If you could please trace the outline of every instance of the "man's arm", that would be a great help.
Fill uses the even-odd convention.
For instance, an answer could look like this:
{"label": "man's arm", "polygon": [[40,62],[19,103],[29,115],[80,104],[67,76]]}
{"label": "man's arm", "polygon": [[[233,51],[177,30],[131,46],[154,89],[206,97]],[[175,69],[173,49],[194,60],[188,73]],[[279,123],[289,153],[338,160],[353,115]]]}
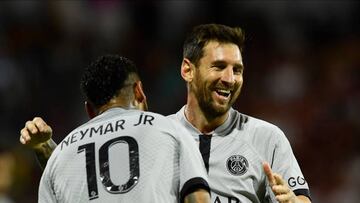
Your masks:
{"label": "man's arm", "polygon": [[50,126],[46,124],[46,123],[43,119],[39,117],[35,117],[34,119],[25,123],[25,127],[20,131],[20,142],[24,145],[25,145],[34,151],[41,167],[44,169],[46,165],[47,161],[55,148],[57,146],[55,142],[51,139],[52,135],[52,130]]}
{"label": "man's arm", "polygon": [[300,195],[296,196],[292,190],[291,190],[287,184],[279,174],[273,173],[268,163],[264,162],[263,165],[264,171],[268,179],[271,188],[274,193],[277,200],[281,203],[311,203],[310,199],[304,195]]}
{"label": "man's arm", "polygon": [[204,189],[199,189],[193,192],[188,194],[184,199],[184,203],[210,203],[210,196],[208,191]]}

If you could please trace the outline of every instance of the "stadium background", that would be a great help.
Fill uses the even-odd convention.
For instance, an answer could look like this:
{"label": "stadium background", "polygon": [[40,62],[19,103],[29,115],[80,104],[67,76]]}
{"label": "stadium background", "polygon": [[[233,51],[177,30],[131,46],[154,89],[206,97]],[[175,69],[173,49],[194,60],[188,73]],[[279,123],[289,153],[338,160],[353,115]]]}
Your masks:
{"label": "stadium background", "polygon": [[[236,108],[242,112],[274,123],[284,130],[291,143],[303,171],[311,188],[313,202],[336,203],[355,203],[360,201],[360,138],[360,71],[359,4],[355,1],[241,1],[222,2],[162,1],[132,3],[125,1],[23,1],[0,1],[0,128],[1,154],[11,151],[15,158],[15,167],[1,179],[12,183],[9,188],[0,183],[0,193],[5,193],[15,202],[36,202],[38,184],[41,172],[32,153],[18,144],[19,131],[26,121],[40,115],[52,126],[55,134],[54,139],[58,142],[73,128],[87,120],[83,107],[83,98],[80,92],[79,81],[81,70],[92,60],[101,54],[114,53],[126,56],[136,62],[141,72],[151,111],[167,114],[175,112],[185,103],[186,89],[179,73],[182,56],[182,41],[192,26],[203,23],[221,23],[244,28],[247,36],[244,58],[245,67],[244,86]],[[0,172],[5,172],[6,162],[0,162]]]}

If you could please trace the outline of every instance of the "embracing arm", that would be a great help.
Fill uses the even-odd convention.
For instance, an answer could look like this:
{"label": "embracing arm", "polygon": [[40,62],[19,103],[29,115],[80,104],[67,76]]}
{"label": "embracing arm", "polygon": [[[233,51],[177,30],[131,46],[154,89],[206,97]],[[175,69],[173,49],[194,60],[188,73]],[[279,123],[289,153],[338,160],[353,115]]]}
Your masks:
{"label": "embracing arm", "polygon": [[43,169],[45,168],[47,161],[55,148],[57,146],[55,142],[51,139],[52,135],[52,130],[50,126],[46,124],[44,120],[43,119],[39,117],[35,117],[34,119],[25,123],[25,127],[20,131],[20,142],[24,145],[25,145],[34,151],[41,167]]}
{"label": "embracing arm", "polygon": [[51,139],[50,138],[47,142],[40,144],[41,145],[37,148],[34,148],[34,151],[41,167],[43,170],[46,166],[47,162],[55,148],[56,148],[57,144]]}
{"label": "embracing arm", "polygon": [[184,203],[209,203],[210,201],[210,196],[208,191],[204,189],[199,189],[193,192],[188,194],[184,199]]}

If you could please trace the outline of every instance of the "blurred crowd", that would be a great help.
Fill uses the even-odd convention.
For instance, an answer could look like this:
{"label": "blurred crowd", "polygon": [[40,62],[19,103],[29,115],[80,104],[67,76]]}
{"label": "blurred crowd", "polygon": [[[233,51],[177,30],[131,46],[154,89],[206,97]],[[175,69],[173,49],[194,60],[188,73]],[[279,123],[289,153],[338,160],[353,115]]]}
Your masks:
{"label": "blurred crowd", "polygon": [[360,4],[355,1],[235,1],[228,2],[184,1],[138,1],[134,3],[127,1],[33,1],[21,0],[0,2],[0,195],[0,203],[23,202],[37,202],[37,190],[41,172],[33,153],[19,144],[18,139],[20,130],[26,121],[36,116],[42,116],[54,129],[54,140],[58,142],[75,127],[87,120],[79,87],[79,80],[82,69],[99,55],[114,53],[126,56],[135,61],[140,70],[149,102],[150,110],[167,115],[176,112],[186,101],[186,87],[180,76],[180,66],[182,58],[182,43],[185,36],[194,25],[205,23],[218,23],[242,27],[246,34],[246,46],[243,54],[245,66],[244,83],[241,96],[235,106],[239,111],[271,122],[279,126],[286,134],[310,186],[313,202],[336,203],[360,203],[360,107]]}

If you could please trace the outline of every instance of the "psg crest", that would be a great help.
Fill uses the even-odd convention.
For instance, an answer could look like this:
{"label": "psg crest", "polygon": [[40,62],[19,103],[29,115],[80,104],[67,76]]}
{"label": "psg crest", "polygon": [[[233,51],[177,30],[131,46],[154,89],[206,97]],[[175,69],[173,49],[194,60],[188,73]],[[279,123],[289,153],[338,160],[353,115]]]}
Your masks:
{"label": "psg crest", "polygon": [[240,155],[234,155],[228,158],[226,163],[228,171],[232,174],[235,175],[242,175],[247,172],[249,166],[248,162],[246,158]]}

